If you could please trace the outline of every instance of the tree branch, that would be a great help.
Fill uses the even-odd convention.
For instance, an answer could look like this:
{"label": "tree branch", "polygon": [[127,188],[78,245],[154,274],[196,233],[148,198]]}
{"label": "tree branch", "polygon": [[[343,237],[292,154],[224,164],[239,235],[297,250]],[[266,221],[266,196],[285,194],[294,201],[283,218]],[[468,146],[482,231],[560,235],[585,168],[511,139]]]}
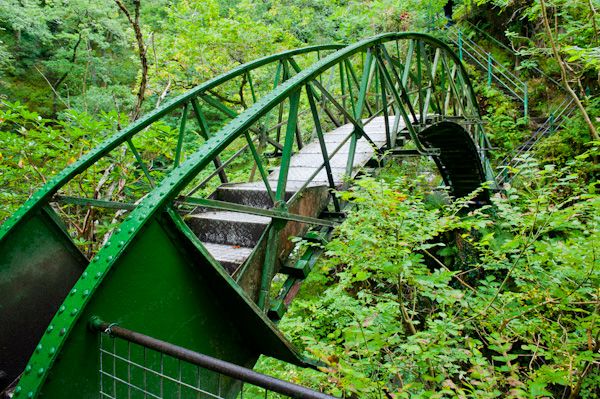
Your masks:
{"label": "tree branch", "polygon": [[546,32],[547,38],[551,45],[554,56],[559,65],[561,73],[561,77],[566,89],[573,99],[580,111],[587,125],[591,135],[594,140],[600,140],[600,136],[597,131],[586,110],[579,98],[568,82],[565,64],[560,55],[557,43],[555,41],[550,26],[547,15],[546,4],[544,0],[540,0],[542,19]]}

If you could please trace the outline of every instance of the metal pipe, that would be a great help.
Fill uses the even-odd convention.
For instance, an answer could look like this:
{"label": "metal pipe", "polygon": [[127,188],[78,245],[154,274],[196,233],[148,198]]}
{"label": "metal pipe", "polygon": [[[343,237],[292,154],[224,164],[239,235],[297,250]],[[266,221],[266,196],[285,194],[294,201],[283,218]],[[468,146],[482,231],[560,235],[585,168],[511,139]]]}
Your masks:
{"label": "metal pipe", "polygon": [[295,384],[262,374],[238,365],[189,350],[167,342],[163,341],[111,324],[102,321],[95,316],[90,323],[91,328],[96,331],[120,338],[127,341],[192,364],[265,389],[297,399],[336,399],[335,397]]}

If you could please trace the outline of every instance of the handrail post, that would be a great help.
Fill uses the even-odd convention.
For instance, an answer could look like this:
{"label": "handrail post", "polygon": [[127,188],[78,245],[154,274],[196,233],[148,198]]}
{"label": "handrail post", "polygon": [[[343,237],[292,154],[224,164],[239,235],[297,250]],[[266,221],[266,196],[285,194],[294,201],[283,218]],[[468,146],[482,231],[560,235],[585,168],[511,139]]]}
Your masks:
{"label": "handrail post", "polygon": [[462,31],[459,30],[458,33],[458,42],[459,58],[462,62],[463,60],[463,46]]}
{"label": "handrail post", "polygon": [[524,117],[527,122],[528,118],[528,86],[526,82],[524,82],[523,85],[523,97],[524,113]]}
{"label": "handrail post", "polygon": [[490,53],[488,51],[487,58],[487,82],[488,88],[491,87],[492,83],[492,74],[493,76],[492,67],[492,58]]}

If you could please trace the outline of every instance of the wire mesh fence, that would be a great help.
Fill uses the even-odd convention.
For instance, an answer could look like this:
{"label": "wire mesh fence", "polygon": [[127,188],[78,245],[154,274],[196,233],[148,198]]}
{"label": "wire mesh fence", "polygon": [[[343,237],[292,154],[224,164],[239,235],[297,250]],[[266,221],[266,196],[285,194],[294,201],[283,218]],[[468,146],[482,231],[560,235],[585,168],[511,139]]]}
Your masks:
{"label": "wire mesh fence", "polygon": [[[296,394],[282,394],[266,387],[262,387],[240,379],[220,373],[130,341],[113,336],[106,332],[99,334],[99,399],[209,399],[213,398],[234,399],[285,398],[294,397],[333,398],[297,385],[300,391]],[[248,369],[248,373],[274,380],[272,377],[261,375]],[[295,385],[277,380],[289,386]]]}

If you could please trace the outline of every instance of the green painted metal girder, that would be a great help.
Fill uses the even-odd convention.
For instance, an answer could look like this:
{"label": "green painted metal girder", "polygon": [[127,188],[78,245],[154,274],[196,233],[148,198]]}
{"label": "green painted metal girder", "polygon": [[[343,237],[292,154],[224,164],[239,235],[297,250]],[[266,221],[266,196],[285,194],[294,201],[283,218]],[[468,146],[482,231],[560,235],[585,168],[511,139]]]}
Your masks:
{"label": "green painted metal girder", "polygon": [[127,203],[96,199],[83,198],[77,197],[56,195],[52,197],[51,202],[56,202],[66,204],[82,206],[90,207],[90,206],[94,207],[110,209],[129,210],[135,209],[136,205],[132,203]]}
{"label": "green painted metal girder", "polygon": [[260,208],[222,201],[209,199],[188,197],[184,197],[177,200],[175,203],[190,204],[213,209],[225,210],[268,217],[278,219],[293,221],[310,224],[332,227],[339,225],[337,222],[304,216],[277,209],[268,209]]}

